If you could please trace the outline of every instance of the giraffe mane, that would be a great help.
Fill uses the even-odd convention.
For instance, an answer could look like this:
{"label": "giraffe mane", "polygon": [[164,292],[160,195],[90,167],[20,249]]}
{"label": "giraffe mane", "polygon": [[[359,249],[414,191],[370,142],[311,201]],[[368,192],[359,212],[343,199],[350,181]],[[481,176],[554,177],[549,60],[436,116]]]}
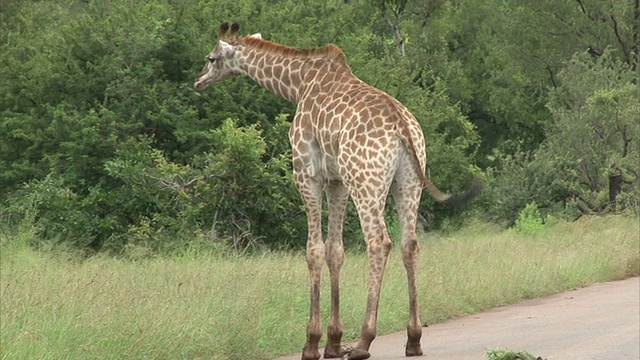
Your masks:
{"label": "giraffe mane", "polygon": [[267,52],[276,55],[298,58],[313,58],[320,57],[328,59],[342,65],[348,66],[346,57],[341,49],[337,46],[333,44],[329,44],[324,46],[312,49],[297,49],[258,38],[247,36],[241,39],[240,38],[240,43],[250,48]]}

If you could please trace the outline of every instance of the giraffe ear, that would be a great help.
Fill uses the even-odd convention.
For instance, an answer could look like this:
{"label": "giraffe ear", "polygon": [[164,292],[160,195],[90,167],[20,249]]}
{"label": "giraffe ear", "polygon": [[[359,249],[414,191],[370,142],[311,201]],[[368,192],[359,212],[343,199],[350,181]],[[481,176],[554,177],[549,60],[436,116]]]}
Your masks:
{"label": "giraffe ear", "polygon": [[257,33],[255,34],[249,35],[250,38],[253,38],[262,39],[262,37],[261,33]]}
{"label": "giraffe ear", "polygon": [[228,38],[231,39],[236,39],[239,28],[239,24],[236,22],[234,22],[231,26],[231,30],[229,35]]}
{"label": "giraffe ear", "polygon": [[220,25],[218,31],[218,38],[220,39],[224,39],[226,38],[226,34],[229,29],[229,25],[228,23],[224,23]]}

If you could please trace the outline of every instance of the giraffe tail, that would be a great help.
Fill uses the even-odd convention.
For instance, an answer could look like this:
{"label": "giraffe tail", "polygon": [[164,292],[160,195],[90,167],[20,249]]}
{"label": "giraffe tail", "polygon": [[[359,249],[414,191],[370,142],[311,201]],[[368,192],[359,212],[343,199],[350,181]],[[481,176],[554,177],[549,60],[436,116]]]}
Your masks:
{"label": "giraffe tail", "polygon": [[441,202],[446,202],[450,201],[453,197],[453,195],[449,193],[443,193],[432,183],[430,179],[423,175],[421,181],[422,179],[423,186],[427,191],[436,201]]}
{"label": "giraffe tail", "polygon": [[[482,184],[478,178],[474,179],[469,189],[461,193],[454,194],[441,192],[432,182],[430,178],[425,174],[421,167],[415,150],[412,146],[410,153],[420,178],[423,187],[437,202],[444,202],[453,207],[456,207],[477,197],[482,192]],[[412,145],[412,141],[408,141],[410,145]]]}
{"label": "giraffe tail", "polygon": [[[403,126],[398,134],[404,143],[411,159],[415,167],[423,187],[437,202],[445,202],[451,206],[455,207],[473,199],[481,193],[482,185],[478,179],[474,179],[471,186],[467,191],[457,194],[443,193],[432,183],[429,177],[425,174],[425,170],[422,166],[414,145],[414,141],[408,128],[408,126]],[[406,123],[405,119],[401,118],[402,121]]]}
{"label": "giraffe tail", "polygon": [[431,196],[436,200],[440,202],[445,202],[451,206],[456,207],[473,199],[477,197],[481,192],[482,188],[482,184],[478,179],[474,179],[469,189],[461,193],[453,194],[447,193],[443,193],[424,175],[422,179],[424,187]]}

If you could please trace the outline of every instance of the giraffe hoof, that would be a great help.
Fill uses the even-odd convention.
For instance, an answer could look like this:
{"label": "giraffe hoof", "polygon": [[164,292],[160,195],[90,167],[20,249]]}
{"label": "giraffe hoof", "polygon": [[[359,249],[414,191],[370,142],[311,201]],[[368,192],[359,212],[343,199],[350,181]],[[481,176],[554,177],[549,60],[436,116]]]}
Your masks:
{"label": "giraffe hoof", "polygon": [[301,360],[319,360],[321,356],[319,352],[317,350],[315,351],[310,351],[306,349],[305,349],[302,354]]}
{"label": "giraffe hoof", "polygon": [[364,350],[356,349],[354,349],[350,351],[349,350],[347,359],[350,360],[361,360],[368,359],[371,355],[368,351]]}
{"label": "giraffe hoof", "polygon": [[331,358],[342,358],[342,357],[345,352],[340,345],[336,346],[326,346],[324,352],[324,358],[328,359]]}
{"label": "giraffe hoof", "polygon": [[419,343],[415,345],[409,345],[408,343],[405,349],[405,356],[409,357],[418,356],[422,356],[423,352]]}

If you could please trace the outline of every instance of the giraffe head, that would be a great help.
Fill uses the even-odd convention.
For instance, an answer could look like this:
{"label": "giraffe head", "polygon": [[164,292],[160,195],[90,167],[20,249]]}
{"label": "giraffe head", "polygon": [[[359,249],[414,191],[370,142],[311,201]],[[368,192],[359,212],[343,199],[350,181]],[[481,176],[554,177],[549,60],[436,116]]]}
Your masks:
{"label": "giraffe head", "polygon": [[[239,28],[239,24],[233,23],[230,27],[227,22],[219,26],[218,41],[216,45],[206,57],[206,62],[201,72],[196,79],[194,83],[194,88],[201,91],[206,89],[212,83],[220,81],[242,74],[244,72],[240,69],[238,52],[236,48],[237,42],[237,35]],[[260,33],[249,36],[254,37],[261,38]]]}

